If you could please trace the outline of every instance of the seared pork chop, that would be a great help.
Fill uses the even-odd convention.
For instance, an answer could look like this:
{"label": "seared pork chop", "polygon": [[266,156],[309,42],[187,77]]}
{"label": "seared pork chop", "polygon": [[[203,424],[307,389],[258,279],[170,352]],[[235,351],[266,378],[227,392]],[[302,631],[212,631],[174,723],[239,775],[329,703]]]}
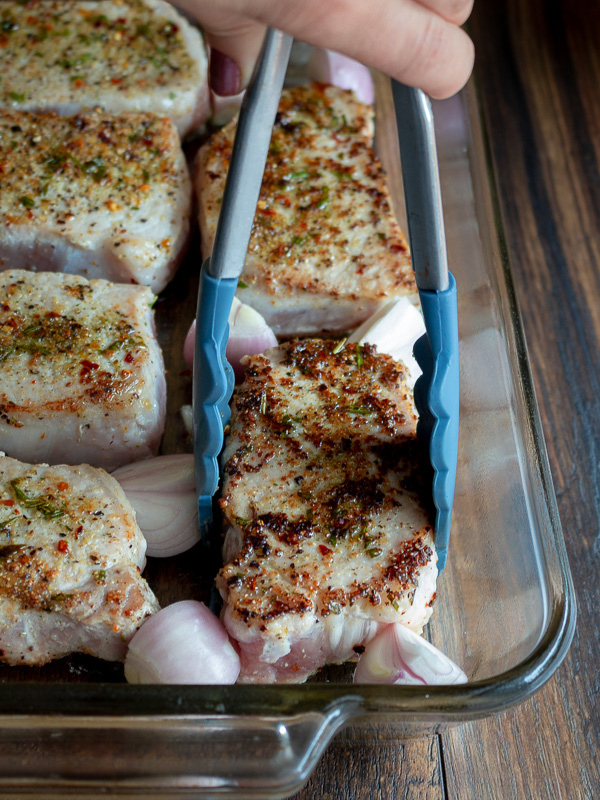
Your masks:
{"label": "seared pork chop", "polygon": [[191,208],[191,185],[185,160],[176,131],[168,119],[148,114],[126,114],[115,116],[92,112],[69,118],[48,114],[0,111],[0,269],[23,269],[50,270],[128,283],[135,282],[149,286],[156,292],[162,290],[172,276],[183,255],[189,237]]}
{"label": "seared pork chop", "polygon": [[55,466],[25,464],[0,454],[0,660],[10,664],[38,665],[73,652],[83,652],[109,660],[124,659],[128,642],[145,618],[159,609],[158,602],[140,573],[144,563],[145,541],[135,521],[135,515],[118,482],[104,471],[87,466]]}
{"label": "seared pork chop", "polygon": [[155,297],[147,287],[117,285],[104,281],[50,273],[33,273],[17,270],[0,273],[0,449],[23,461],[76,464],[86,462],[109,469],[156,454],[164,428],[166,388],[162,355],[155,337],[152,307]]}
{"label": "seared pork chop", "polygon": [[[358,326],[387,300],[405,295],[416,301],[417,295],[407,244],[391,211],[383,170],[372,149],[373,109],[359,102],[351,92],[331,86],[314,84],[283,91],[272,139],[246,263],[238,292],[239,299],[259,311],[278,335],[290,336],[348,331]],[[194,178],[198,195],[203,257],[210,255],[235,131],[235,120],[213,136],[198,152]]]}
{"label": "seared pork chop", "polygon": [[245,382],[234,393],[231,428],[224,453],[222,507],[226,524],[223,567],[216,582],[224,598],[223,622],[239,647],[242,665],[241,682],[302,681],[324,664],[344,662],[361,650],[383,624],[399,621],[418,633],[429,619],[436,586],[437,569],[431,518],[426,503],[427,475],[416,433],[416,416],[404,368],[369,345],[350,345],[338,352],[335,341],[292,340],[249,360]]}
{"label": "seared pork chop", "polygon": [[109,112],[135,111],[156,113],[170,118],[182,136],[196,128],[207,119],[210,111],[207,77],[207,58],[199,31],[191,26],[169,3],[158,0],[39,0],[31,2],[4,0],[0,5],[0,107],[18,110],[54,111],[67,115],[79,114],[84,109],[99,106]]}

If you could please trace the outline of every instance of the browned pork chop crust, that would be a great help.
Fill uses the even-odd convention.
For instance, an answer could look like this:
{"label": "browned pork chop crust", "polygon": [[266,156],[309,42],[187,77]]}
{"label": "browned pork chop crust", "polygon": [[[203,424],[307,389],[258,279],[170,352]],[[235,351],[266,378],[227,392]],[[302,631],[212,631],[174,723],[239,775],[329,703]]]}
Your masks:
{"label": "browned pork chop crust", "polygon": [[[416,289],[406,241],[392,213],[383,170],[372,149],[373,109],[359,102],[350,91],[320,84],[312,84],[283,91],[272,139],[248,254],[238,293],[239,299],[258,310],[278,334],[288,336],[354,329],[387,299],[407,295],[416,301]],[[195,172],[204,257],[211,252],[235,130],[235,120],[211,138],[199,152]]]}
{"label": "browned pork chop crust", "polygon": [[315,340],[293,340],[251,359],[244,384],[234,394],[231,429],[224,454],[224,483],[221,504],[226,520],[225,564],[217,581],[225,600],[223,621],[239,646],[242,663],[241,681],[301,681],[325,663],[339,663],[352,657],[385,623],[400,622],[419,632],[430,617],[437,573],[431,518],[426,504],[428,475],[416,437],[416,417],[411,393],[405,382],[405,368],[369,346],[350,345],[336,353],[336,342]]}
{"label": "browned pork chop crust", "polygon": [[0,454],[0,660],[10,664],[38,665],[73,652],[83,652],[109,660],[123,660],[128,641],[146,617],[159,609],[158,602],[139,571],[143,567],[146,543],[135,521],[135,514],[117,481],[102,470],[86,466],[55,466],[25,464]]}

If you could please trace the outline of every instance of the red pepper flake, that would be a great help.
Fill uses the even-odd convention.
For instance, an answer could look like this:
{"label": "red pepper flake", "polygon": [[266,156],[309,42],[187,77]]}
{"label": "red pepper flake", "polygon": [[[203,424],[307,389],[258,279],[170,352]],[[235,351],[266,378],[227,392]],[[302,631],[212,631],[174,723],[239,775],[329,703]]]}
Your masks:
{"label": "red pepper flake", "polygon": [[60,481],[57,485],[57,489],[62,492],[63,491],[65,491],[69,489],[69,485],[68,483],[64,481]]}
{"label": "red pepper flake", "polygon": [[319,544],[319,549],[320,553],[324,556],[328,556],[332,554],[332,550],[326,546],[321,544],[320,546]]}
{"label": "red pepper flake", "polygon": [[80,362],[84,368],[85,369],[91,371],[99,368],[99,365],[95,363],[88,360],[83,360]]}
{"label": "red pepper flake", "polygon": [[117,592],[109,592],[106,596],[106,600],[108,603],[112,603],[119,604],[121,601],[121,597],[119,593]]}
{"label": "red pepper flake", "polygon": [[76,78],[73,82],[73,86],[77,89],[79,89],[87,85],[85,81],[84,81],[80,78]]}
{"label": "red pepper flake", "polygon": [[61,539],[58,543],[57,546],[57,550],[62,553],[64,554],[64,553],[68,552],[68,544],[65,540]]}
{"label": "red pepper flake", "polygon": [[111,78],[111,81],[110,81],[113,85],[117,85],[121,83],[122,83],[122,78]]}
{"label": "red pepper flake", "polygon": [[11,507],[15,505],[15,501],[11,499],[6,499],[8,500],[4,500],[0,501],[0,505],[6,506],[10,506]]}
{"label": "red pepper flake", "polygon": [[134,361],[134,357],[132,353],[130,352],[129,352],[125,355],[124,360],[127,363],[131,363]]}

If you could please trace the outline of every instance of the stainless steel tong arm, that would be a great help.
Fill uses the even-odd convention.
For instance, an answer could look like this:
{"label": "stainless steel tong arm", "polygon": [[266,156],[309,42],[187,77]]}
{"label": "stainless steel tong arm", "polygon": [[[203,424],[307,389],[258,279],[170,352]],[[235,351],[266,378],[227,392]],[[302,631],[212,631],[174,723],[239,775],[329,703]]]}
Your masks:
{"label": "stainless steel tong arm", "polygon": [[392,87],[397,121],[412,262],[418,288],[430,291],[445,291],[449,286],[447,254],[433,114],[429,98],[420,90],[392,81]]}
{"label": "stainless steel tong arm", "polygon": [[240,276],[245,261],[271,137],[289,58],[293,38],[274,29],[269,29],[255,73],[245,95],[239,117],[213,248],[208,271],[213,278],[235,278]]}

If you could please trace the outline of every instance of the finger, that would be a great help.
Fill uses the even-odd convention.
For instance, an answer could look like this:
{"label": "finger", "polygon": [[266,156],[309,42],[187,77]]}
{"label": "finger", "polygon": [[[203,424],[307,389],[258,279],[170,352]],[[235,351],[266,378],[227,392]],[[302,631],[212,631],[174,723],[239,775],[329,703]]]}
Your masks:
{"label": "finger", "polygon": [[[367,3],[360,0],[304,0],[300,3],[289,0],[249,0],[245,7],[253,7],[258,17],[266,23],[279,28],[313,45],[339,51],[410,85],[419,87],[435,98],[448,97],[460,90],[468,80],[473,67],[474,49],[472,42],[463,30],[416,0],[371,0]],[[442,4],[442,0],[426,0]]]}
{"label": "finger", "polygon": [[470,16],[473,6],[473,0],[416,0],[418,2],[444,19],[456,25],[463,25]]}
{"label": "finger", "polygon": [[263,42],[265,33],[265,25],[258,21],[224,8],[222,3],[202,3],[197,0],[181,0],[180,5],[194,15],[201,25],[210,49],[209,83],[211,88],[217,95],[225,97],[236,95],[247,86]]}

